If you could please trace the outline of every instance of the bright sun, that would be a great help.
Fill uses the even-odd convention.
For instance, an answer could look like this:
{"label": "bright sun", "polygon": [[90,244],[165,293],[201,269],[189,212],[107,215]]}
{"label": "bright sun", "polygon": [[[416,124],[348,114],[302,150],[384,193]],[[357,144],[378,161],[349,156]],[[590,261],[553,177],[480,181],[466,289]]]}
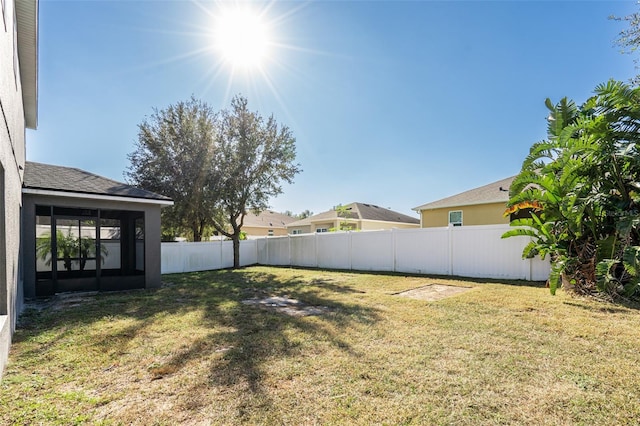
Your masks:
{"label": "bright sun", "polygon": [[235,8],[222,11],[215,23],[214,40],[215,47],[221,54],[223,59],[235,68],[242,68],[246,69],[259,67],[267,56],[269,44],[269,36],[266,25],[258,14],[248,8]]}

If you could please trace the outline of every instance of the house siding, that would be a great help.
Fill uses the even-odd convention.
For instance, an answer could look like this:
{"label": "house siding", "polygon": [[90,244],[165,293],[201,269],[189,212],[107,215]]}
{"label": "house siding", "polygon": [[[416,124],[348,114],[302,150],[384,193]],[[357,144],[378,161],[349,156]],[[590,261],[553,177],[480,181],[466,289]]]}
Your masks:
{"label": "house siding", "polygon": [[337,221],[329,221],[331,222],[313,223],[310,228],[310,232],[315,232],[319,229],[325,229],[329,230],[330,229],[337,228]]}
{"label": "house siding", "polygon": [[463,226],[480,225],[509,224],[509,217],[503,217],[506,206],[502,201],[497,203],[493,203],[433,209],[421,211],[421,222],[423,228],[438,227],[444,227],[448,226],[449,214],[450,211],[463,211]]}
{"label": "house siding", "polygon": [[397,222],[375,221],[368,221],[364,220],[360,223],[361,227],[360,229],[364,231],[375,230],[383,230],[396,228],[398,229],[419,228],[419,224],[414,224]]}
{"label": "house siding", "polygon": [[11,341],[11,335],[15,330],[17,318],[22,309],[22,291],[20,267],[20,231],[22,174],[25,163],[25,122],[21,83],[17,58],[17,45],[15,23],[15,3],[11,0],[5,0],[4,5],[4,25],[0,25],[0,190],[1,194],[0,203],[0,376],[4,370]]}
{"label": "house siding", "polygon": [[[241,230],[246,233],[247,237],[254,237],[277,236],[284,236],[288,234],[286,228],[280,227],[270,227],[272,228],[264,227],[260,227],[243,226]],[[274,232],[271,234],[269,234],[268,230],[272,230]]]}

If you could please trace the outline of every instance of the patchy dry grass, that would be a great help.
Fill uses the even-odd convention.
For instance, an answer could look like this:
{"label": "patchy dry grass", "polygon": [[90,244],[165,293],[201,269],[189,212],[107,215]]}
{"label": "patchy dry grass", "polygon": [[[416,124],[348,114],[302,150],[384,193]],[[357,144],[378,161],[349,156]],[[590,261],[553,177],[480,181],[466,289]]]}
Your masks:
{"label": "patchy dry grass", "polygon": [[[636,424],[640,416],[640,349],[640,310],[571,298],[564,294],[552,297],[544,287],[532,285],[278,268],[255,267],[236,271],[221,271],[165,276],[166,286],[158,290],[92,296],[81,302],[24,314],[0,388],[0,423],[9,424],[199,425],[204,424],[492,424],[585,425]],[[292,297],[310,306],[325,306],[323,316],[295,316],[242,303],[246,299],[268,296]],[[470,291],[434,303],[402,297],[394,294],[432,283],[474,287]]]}

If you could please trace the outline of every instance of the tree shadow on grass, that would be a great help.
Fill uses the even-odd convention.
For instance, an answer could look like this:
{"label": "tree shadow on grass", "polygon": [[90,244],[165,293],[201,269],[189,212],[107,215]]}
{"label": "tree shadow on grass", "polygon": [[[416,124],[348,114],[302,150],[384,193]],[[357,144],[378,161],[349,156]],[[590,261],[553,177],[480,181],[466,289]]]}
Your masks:
{"label": "tree shadow on grass", "polygon": [[[168,363],[172,366],[171,370],[178,370],[191,361],[200,359],[217,351],[222,354],[216,362],[212,362],[207,379],[209,386],[240,389],[241,398],[236,401],[236,414],[240,421],[247,420],[257,408],[261,412],[269,412],[272,401],[268,391],[264,387],[264,382],[269,379],[265,366],[268,362],[304,357],[304,340],[321,341],[329,347],[354,357],[363,356],[350,344],[349,336],[340,331],[356,323],[367,324],[379,321],[378,310],[360,304],[340,301],[324,296],[328,291],[350,293],[355,291],[330,279],[315,279],[308,281],[296,276],[283,279],[273,274],[244,271],[220,272],[212,275],[218,293],[228,295],[233,302],[232,306],[222,304],[214,298],[208,298],[205,302],[205,313],[203,320],[210,329],[222,328],[229,331],[219,332],[213,331],[173,357]],[[292,316],[272,309],[245,304],[241,301],[251,298],[273,296],[294,298],[308,306],[324,307],[328,311],[318,321],[307,316]],[[191,400],[190,409],[196,409],[208,402],[195,403]]]}
{"label": "tree shadow on grass", "polygon": [[[631,310],[640,310],[640,303],[633,301],[621,301],[615,303],[603,300],[590,299],[586,299],[593,303],[584,303],[581,299],[577,299],[574,301],[564,301],[563,304],[576,307],[596,313],[615,314],[629,314]],[[596,304],[592,302],[598,302]]]}
{"label": "tree shadow on grass", "polygon": [[[270,266],[271,268],[296,269],[322,272],[343,273],[358,275],[391,276],[392,277],[411,277],[427,279],[434,279],[456,281],[467,282],[471,284],[500,284],[516,286],[537,287],[545,287],[546,281],[530,281],[519,279],[504,279],[482,278],[467,277],[455,275],[421,274],[413,273],[381,271],[368,271],[329,269],[306,267],[299,267],[285,266],[281,267],[277,266]],[[358,290],[350,289],[356,292]]]}
{"label": "tree shadow on grass", "polygon": [[[187,395],[201,392],[203,379],[208,387],[233,388],[238,397],[225,403],[235,405],[237,418],[246,420],[254,411],[267,412],[272,403],[270,392],[264,387],[270,373],[265,366],[271,362],[283,359],[296,359],[305,357],[305,342],[323,342],[322,350],[336,350],[352,357],[362,356],[352,345],[345,328],[379,321],[379,311],[356,301],[358,291],[334,278],[308,278],[298,275],[272,273],[243,269],[214,271],[164,276],[165,284],[161,289],[115,293],[104,293],[86,298],[86,302],[64,309],[27,313],[15,341],[38,340],[43,342],[22,354],[28,357],[41,357],[62,341],[77,339],[78,330],[90,330],[92,337],[82,343],[101,353],[108,353],[115,357],[136,350],[130,346],[136,338],[154,339],[146,332],[167,315],[187,315],[197,310],[201,317],[200,336],[186,343],[176,341],[172,348],[167,348],[160,364],[149,369],[148,380],[152,381],[179,374],[189,365],[207,363],[208,378],[192,378],[192,391],[178,397],[178,405],[192,409],[201,409],[211,402],[204,398],[198,399]],[[246,299],[270,296],[295,298],[306,305],[326,307],[326,313],[318,319],[302,316],[291,316],[269,309],[260,308],[242,303]],[[112,328],[104,326],[91,328],[94,323],[103,322],[108,325],[111,319],[119,326]],[[129,364],[122,368],[136,368]]]}

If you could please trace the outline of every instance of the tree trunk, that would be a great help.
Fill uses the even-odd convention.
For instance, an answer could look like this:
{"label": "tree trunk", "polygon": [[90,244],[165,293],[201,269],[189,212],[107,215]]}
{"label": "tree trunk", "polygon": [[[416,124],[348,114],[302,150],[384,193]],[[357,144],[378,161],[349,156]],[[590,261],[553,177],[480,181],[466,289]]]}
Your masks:
{"label": "tree trunk", "polygon": [[234,264],[233,268],[236,269],[240,267],[239,251],[240,247],[240,237],[239,233],[235,233],[232,237],[233,247],[233,260]]}
{"label": "tree trunk", "polygon": [[194,222],[192,225],[193,238],[194,242],[199,242],[201,241],[201,237],[200,228],[197,223]]}

